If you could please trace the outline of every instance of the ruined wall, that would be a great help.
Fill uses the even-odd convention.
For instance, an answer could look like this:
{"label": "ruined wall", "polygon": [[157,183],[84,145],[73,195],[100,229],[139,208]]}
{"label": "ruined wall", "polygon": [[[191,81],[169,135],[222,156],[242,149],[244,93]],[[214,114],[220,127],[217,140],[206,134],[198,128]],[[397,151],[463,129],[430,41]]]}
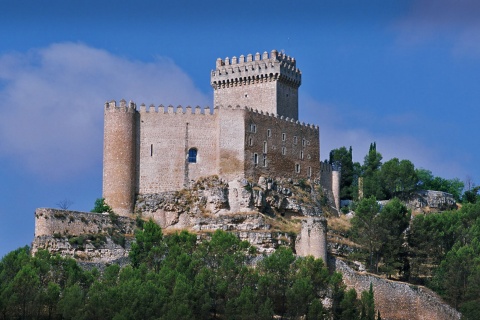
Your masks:
{"label": "ruined wall", "polygon": [[[138,114],[137,165],[138,186],[137,193],[144,194],[182,189],[191,181],[203,176],[218,174],[217,159],[218,146],[217,141],[217,113],[212,113],[208,107],[202,114],[200,107],[194,108],[186,107],[184,111],[182,107],[175,108],[171,106],[167,108],[151,106],[147,109],[143,104]],[[188,150],[194,147],[197,151],[196,163],[189,163],[188,158]]]}
{"label": "ruined wall", "polygon": [[211,84],[214,90],[214,106],[240,105],[291,118],[298,119],[298,88],[301,83],[301,72],[296,67],[296,62],[294,58],[287,56],[272,49],[270,55],[265,51],[261,56],[259,52],[254,56],[250,54],[245,58],[242,54],[238,59],[234,56],[231,60],[227,58],[223,60],[219,58],[216,63],[216,69],[211,72]]}
{"label": "ruined wall", "polygon": [[110,263],[114,262],[123,263],[128,261],[128,254],[135,227],[135,221],[127,217],[118,217],[112,221],[111,216],[104,214],[72,211],[44,208],[38,208],[35,212],[35,234],[32,246],[32,253],[34,254],[40,249],[45,249],[54,254],[58,254],[74,258],[78,261],[90,263]]}
{"label": "ruined wall", "polygon": [[375,302],[375,307],[380,311],[382,319],[389,320],[446,320],[461,319],[461,314],[445,303],[433,292],[425,287],[417,286],[405,283],[391,281],[363,273],[358,273],[349,267],[342,261],[337,259],[335,262],[335,270],[342,273],[344,283],[350,288],[354,288],[358,294],[366,290],[368,291],[371,283],[373,287]]}
{"label": "ruined wall", "polygon": [[321,258],[325,262],[327,262],[327,222],[325,217],[308,217],[302,220],[302,224],[301,231],[296,240],[295,247],[297,255],[302,256],[306,256],[311,255],[316,258]]}
{"label": "ruined wall", "polygon": [[126,216],[133,211],[135,188],[135,122],[136,106],[132,103],[127,104],[123,99],[117,107],[115,100],[105,104],[104,115],[104,147],[103,170],[103,196],[108,204],[115,209],[118,214]]}
{"label": "ruined wall", "polygon": [[251,178],[256,182],[260,176],[270,176],[282,178],[305,179],[314,179],[318,177],[320,172],[319,154],[320,150],[319,139],[319,131],[317,126],[309,125],[274,115],[260,113],[255,110],[251,110],[246,114],[245,129],[245,172],[247,177]]}

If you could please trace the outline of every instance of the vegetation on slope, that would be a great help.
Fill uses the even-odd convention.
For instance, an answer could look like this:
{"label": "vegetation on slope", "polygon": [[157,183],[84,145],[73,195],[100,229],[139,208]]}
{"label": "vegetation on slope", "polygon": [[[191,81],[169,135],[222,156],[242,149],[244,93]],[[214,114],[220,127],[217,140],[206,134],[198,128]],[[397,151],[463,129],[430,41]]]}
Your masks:
{"label": "vegetation on slope", "polygon": [[[199,243],[196,236],[185,231],[164,237],[159,226],[149,220],[136,235],[136,242],[131,251],[131,265],[121,268],[117,265],[110,265],[101,273],[95,269],[88,271],[81,269],[74,260],[51,255],[45,251],[39,251],[35,257],[30,256],[29,247],[21,248],[6,255],[0,262],[0,319],[229,319],[273,319],[274,315],[291,319],[374,319],[373,292],[363,293],[359,299],[355,291],[346,291],[339,273],[330,274],[323,261],[310,257],[297,259],[290,249],[281,248],[271,255],[263,257],[253,268],[251,260],[256,259],[255,250],[246,242],[242,242],[232,234],[220,231],[215,232],[210,239]],[[327,296],[331,299],[331,308],[325,308],[320,301]]]}

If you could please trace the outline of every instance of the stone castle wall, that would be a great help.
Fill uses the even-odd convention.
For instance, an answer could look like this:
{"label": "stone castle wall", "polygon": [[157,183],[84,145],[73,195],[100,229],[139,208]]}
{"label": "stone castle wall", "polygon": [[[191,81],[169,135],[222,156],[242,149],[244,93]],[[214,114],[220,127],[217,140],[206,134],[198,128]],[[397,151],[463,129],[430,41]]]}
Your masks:
{"label": "stone castle wall", "polygon": [[321,258],[326,264],[327,260],[327,222],[325,217],[306,217],[302,222],[301,232],[297,237],[295,245],[295,249],[298,256],[304,256],[311,255],[316,258]]}
{"label": "stone castle wall", "polygon": [[[156,108],[152,105],[148,109],[142,105],[137,115],[138,126],[137,135],[137,145],[136,174],[138,179],[136,193],[144,194],[183,189],[191,180],[196,180],[200,177],[218,174],[217,160],[218,156],[218,120],[217,112],[211,113],[209,108],[205,108],[202,114],[200,107],[193,108],[187,107],[184,111],[182,107],[175,108],[170,106],[165,110],[163,106]],[[188,152],[189,148],[195,148],[197,152],[197,163],[188,163]]]}
{"label": "stone castle wall", "polygon": [[273,176],[281,178],[306,179],[310,178],[314,179],[319,177],[320,171],[320,158],[319,132],[318,127],[298,122],[291,119],[256,111],[251,111],[246,114],[245,129],[245,172],[247,177],[251,177],[256,182],[260,176]]}
{"label": "stone castle wall", "polygon": [[251,108],[274,114],[279,114],[291,118],[298,119],[298,88],[301,83],[301,74],[300,70],[296,68],[296,63],[295,59],[273,50],[270,55],[265,51],[261,56],[259,52],[254,56],[250,54],[245,58],[242,54],[239,58],[233,57],[230,61],[229,57],[224,60],[218,58],[216,64],[216,69],[211,72],[211,84],[214,90],[214,106],[242,105],[246,105]]}

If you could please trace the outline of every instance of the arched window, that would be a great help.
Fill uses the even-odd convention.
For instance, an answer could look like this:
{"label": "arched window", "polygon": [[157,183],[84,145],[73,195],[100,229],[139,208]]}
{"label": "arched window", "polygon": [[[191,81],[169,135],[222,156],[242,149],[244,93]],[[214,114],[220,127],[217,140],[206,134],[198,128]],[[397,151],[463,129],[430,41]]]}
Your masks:
{"label": "arched window", "polygon": [[197,163],[197,156],[198,150],[195,148],[190,148],[188,152],[188,162],[191,163]]}

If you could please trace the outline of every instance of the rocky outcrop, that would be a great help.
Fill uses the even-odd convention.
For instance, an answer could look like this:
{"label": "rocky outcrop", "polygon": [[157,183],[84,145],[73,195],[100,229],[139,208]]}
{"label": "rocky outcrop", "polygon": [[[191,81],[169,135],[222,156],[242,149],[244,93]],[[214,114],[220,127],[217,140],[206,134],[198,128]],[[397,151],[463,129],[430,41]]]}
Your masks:
{"label": "rocky outcrop", "polygon": [[407,202],[406,204],[408,208],[415,212],[437,212],[449,210],[456,209],[456,202],[452,194],[440,191],[424,190],[420,190],[415,193]]}
{"label": "rocky outcrop", "polygon": [[354,288],[359,293],[363,291],[368,291],[371,283],[373,288],[375,301],[375,307],[380,311],[382,319],[389,320],[456,320],[461,318],[461,314],[453,308],[445,303],[433,292],[425,287],[412,285],[407,283],[397,282],[381,278],[365,273],[360,273],[353,270],[344,262],[336,258],[332,263],[335,266],[335,270],[342,273],[344,283],[350,288]]}

